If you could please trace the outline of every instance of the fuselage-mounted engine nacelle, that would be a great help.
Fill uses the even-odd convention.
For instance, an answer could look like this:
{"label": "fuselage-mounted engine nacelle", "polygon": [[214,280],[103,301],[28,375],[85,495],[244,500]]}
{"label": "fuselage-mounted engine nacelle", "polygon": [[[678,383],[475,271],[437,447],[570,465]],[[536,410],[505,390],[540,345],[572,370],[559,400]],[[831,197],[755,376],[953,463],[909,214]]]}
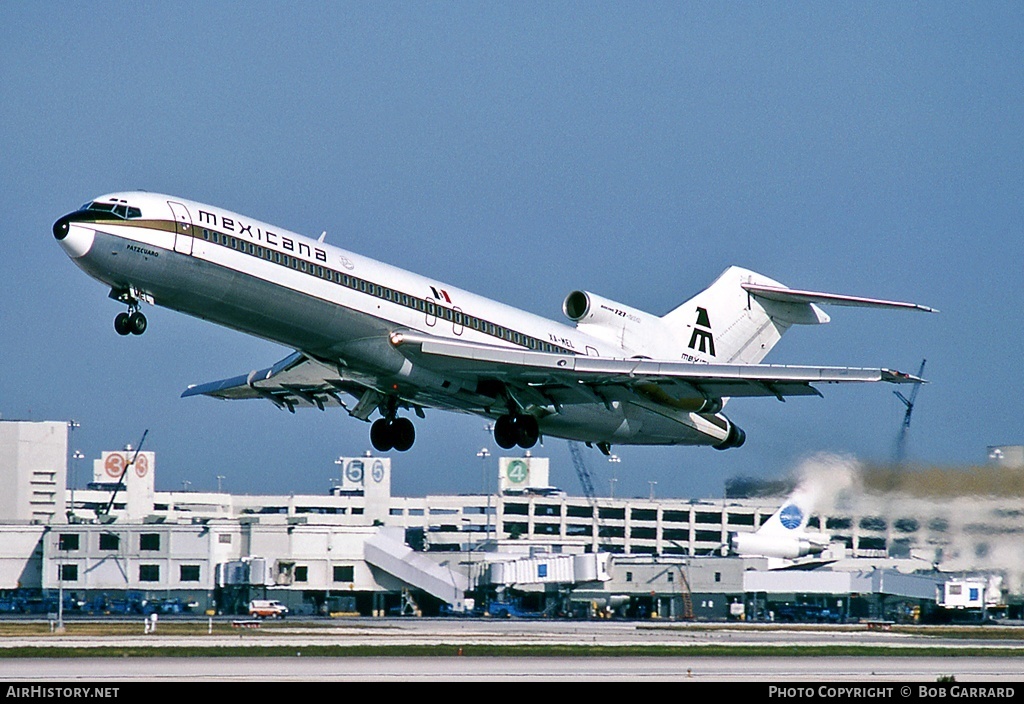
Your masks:
{"label": "fuselage-mounted engine nacelle", "polygon": [[578,330],[620,347],[634,355],[657,358],[675,358],[675,339],[660,317],[586,291],[576,290],[566,296],[562,308],[567,318],[575,322]]}
{"label": "fuselage-mounted engine nacelle", "polygon": [[730,554],[737,556],[780,558],[793,559],[810,555],[817,555],[825,551],[829,544],[829,536],[824,534],[808,533],[793,536],[781,535],[767,535],[756,533],[731,533],[729,543]]}

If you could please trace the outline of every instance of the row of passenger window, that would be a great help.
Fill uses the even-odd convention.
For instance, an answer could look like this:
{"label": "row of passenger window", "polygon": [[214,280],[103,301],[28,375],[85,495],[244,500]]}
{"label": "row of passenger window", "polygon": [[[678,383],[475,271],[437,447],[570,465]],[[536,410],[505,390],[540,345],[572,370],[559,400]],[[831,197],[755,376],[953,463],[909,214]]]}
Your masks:
{"label": "row of passenger window", "polygon": [[534,350],[552,353],[573,354],[568,349],[527,335],[438,304],[434,301],[413,296],[301,259],[245,240],[204,228],[203,237],[207,241],[335,283],[371,296],[391,302],[452,323],[456,326],[467,327],[493,337]]}

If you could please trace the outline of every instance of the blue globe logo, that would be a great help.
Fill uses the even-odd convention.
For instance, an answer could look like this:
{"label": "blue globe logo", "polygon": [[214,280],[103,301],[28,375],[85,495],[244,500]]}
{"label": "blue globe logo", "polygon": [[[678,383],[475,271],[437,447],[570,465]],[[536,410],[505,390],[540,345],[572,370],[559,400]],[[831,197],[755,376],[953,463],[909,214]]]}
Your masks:
{"label": "blue globe logo", "polygon": [[784,527],[791,530],[797,528],[801,525],[803,518],[803,514],[799,507],[794,504],[789,504],[780,511],[780,521]]}

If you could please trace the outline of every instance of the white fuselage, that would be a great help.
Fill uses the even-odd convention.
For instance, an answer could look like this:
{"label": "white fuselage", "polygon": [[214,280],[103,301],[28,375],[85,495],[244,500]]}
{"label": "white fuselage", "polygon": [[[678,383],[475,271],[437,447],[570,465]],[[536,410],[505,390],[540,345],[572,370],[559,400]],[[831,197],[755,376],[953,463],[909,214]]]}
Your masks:
{"label": "white fuselage", "polygon": [[[410,385],[404,391],[413,396],[418,379],[408,374],[408,361],[386,342],[391,331],[406,329],[469,342],[554,353],[624,358],[647,352],[634,346],[628,350],[572,327],[227,210],[171,196],[142,192],[108,194],[97,201],[124,203],[129,218],[92,220],[80,211],[65,216],[65,231],[57,239],[79,267],[117,292],[130,292],[134,297],[246,332],[361,372],[385,385],[392,379]],[[608,398],[562,410],[540,420],[544,434],[596,442],[670,444],[710,444],[721,441],[728,429],[702,415],[663,407],[645,398]],[[432,397],[431,406],[495,416],[453,397],[450,404]]]}

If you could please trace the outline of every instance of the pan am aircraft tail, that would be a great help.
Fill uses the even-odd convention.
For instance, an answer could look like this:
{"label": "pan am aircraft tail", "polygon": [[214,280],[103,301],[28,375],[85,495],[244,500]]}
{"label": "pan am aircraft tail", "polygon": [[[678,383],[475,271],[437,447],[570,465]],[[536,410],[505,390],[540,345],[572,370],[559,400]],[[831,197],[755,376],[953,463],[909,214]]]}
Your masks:
{"label": "pan am aircraft tail", "polygon": [[830,538],[828,534],[807,531],[807,527],[816,498],[811,491],[798,487],[786,500],[780,508],[757,530],[751,533],[731,533],[729,547],[731,554],[746,557],[781,558],[791,560],[813,555],[819,555],[829,548]]}

